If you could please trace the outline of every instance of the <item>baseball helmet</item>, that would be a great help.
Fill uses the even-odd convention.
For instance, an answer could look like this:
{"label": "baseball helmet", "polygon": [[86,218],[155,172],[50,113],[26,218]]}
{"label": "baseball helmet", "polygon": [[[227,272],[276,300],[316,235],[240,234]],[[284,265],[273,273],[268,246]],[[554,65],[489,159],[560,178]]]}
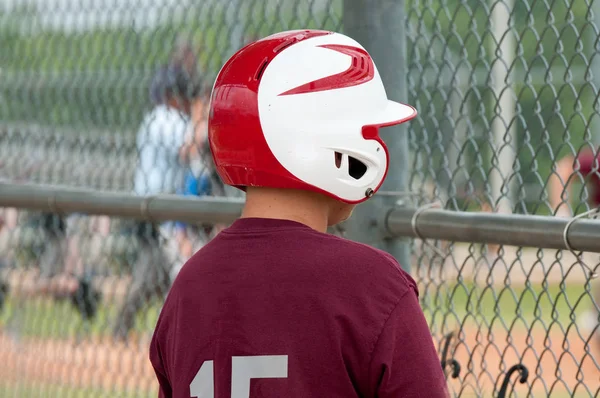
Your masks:
{"label": "baseball helmet", "polygon": [[389,154],[385,144],[379,135],[379,128],[403,123],[418,115],[413,107],[389,100],[378,72],[369,53],[352,38],[333,32],[317,30],[295,30],[275,34],[249,44],[240,50],[227,61],[218,74],[211,95],[208,129],[209,142],[217,171],[224,183],[243,189],[249,186],[311,190],[322,193],[346,203],[359,203],[371,197],[383,183],[388,170]]}

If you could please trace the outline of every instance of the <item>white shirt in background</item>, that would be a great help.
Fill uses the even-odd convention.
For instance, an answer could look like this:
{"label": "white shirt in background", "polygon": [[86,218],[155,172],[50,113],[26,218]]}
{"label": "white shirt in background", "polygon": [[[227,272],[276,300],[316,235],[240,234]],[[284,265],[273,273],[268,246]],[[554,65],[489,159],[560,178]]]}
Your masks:
{"label": "white shirt in background", "polygon": [[142,196],[166,193],[174,193],[182,187],[185,169],[179,162],[179,151],[184,142],[184,138],[188,127],[189,119],[182,113],[165,105],[159,105],[145,117],[137,135],[136,144],[139,156],[138,166],[135,174],[134,187],[135,193]]}

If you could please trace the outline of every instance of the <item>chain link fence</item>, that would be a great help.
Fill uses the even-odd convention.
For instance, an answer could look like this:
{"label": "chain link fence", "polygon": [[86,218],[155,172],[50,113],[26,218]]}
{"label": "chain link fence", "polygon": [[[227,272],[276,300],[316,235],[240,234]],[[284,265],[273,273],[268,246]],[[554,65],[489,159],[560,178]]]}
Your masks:
{"label": "chain link fence", "polygon": [[[477,1],[407,1],[408,83],[410,98],[422,116],[410,125],[411,189],[422,193],[421,204],[437,199],[448,210],[489,211],[535,215],[573,216],[600,205],[596,197],[600,188],[597,170],[599,65],[598,60],[598,2]],[[600,348],[598,332],[598,288],[575,256],[568,252],[524,247],[437,242],[437,251],[420,242],[413,243],[414,266],[421,288],[422,302],[447,368],[451,387],[457,396],[480,396],[591,397],[600,394]],[[600,262],[597,255],[586,253],[583,261],[592,269]]]}
{"label": "chain link fence", "polygon": [[[206,93],[224,60],[246,42],[282,30],[308,27],[344,31],[344,11],[357,2],[337,0],[209,0],[200,2],[166,0],[0,1],[0,179],[11,183],[31,182],[148,195],[159,191],[194,196],[240,196],[222,185],[215,175],[205,144]],[[597,161],[600,73],[598,42],[600,23],[596,3],[583,0],[551,2],[528,0],[406,0],[404,11],[406,62],[404,79],[409,98],[393,98],[414,104],[421,115],[408,125],[409,190],[417,195],[416,206],[438,201],[446,210],[514,213],[527,217],[537,215],[573,216],[600,205],[600,176]],[[48,200],[48,213],[5,207],[0,215],[0,397],[95,396],[142,397],[156,396],[156,381],[147,358],[148,343],[164,297],[184,260],[210,240],[224,225],[172,222],[156,224],[115,217],[59,213]],[[598,333],[600,290],[580,262],[593,269],[600,262],[597,254],[585,253],[579,258],[568,251],[435,241],[423,237],[410,242],[412,272],[419,284],[421,301],[447,374],[451,393],[457,397],[594,397],[600,395],[600,337]],[[190,89],[189,101],[166,108],[167,92]],[[373,13],[382,15],[400,3],[390,0],[372,1]]]}

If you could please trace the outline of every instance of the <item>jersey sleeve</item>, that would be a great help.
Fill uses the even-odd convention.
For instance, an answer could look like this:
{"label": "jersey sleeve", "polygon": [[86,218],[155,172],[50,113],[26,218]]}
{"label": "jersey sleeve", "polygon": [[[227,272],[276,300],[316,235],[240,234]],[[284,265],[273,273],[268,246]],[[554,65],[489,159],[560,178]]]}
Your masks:
{"label": "jersey sleeve", "polygon": [[369,366],[369,382],[370,388],[373,392],[372,396],[380,398],[397,397],[414,397],[445,398],[449,397],[446,381],[441,366],[441,362],[437,355],[427,323],[418,301],[416,292],[411,289],[404,294],[388,318],[378,339],[372,354]]}
{"label": "jersey sleeve", "polygon": [[157,339],[156,332],[151,342],[150,347],[150,360],[158,381],[159,383],[159,387],[158,398],[172,398],[172,388],[167,376],[162,359],[162,357]]}

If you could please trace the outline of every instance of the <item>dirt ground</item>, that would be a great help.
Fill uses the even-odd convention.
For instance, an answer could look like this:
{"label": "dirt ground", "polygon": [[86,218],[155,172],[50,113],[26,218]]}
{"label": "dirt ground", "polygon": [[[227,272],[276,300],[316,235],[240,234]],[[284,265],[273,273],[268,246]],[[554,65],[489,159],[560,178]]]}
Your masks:
{"label": "dirt ground", "polygon": [[5,333],[0,333],[0,356],[2,364],[0,368],[0,380],[7,382],[44,383],[79,388],[102,389],[108,391],[119,391],[152,392],[156,391],[155,377],[148,359],[148,338],[140,339],[134,344],[127,346],[110,341],[87,341],[79,343],[61,340],[23,339],[17,341]]}
{"label": "dirt ground", "polygon": [[[568,391],[580,392],[575,396],[594,396],[600,392],[600,364],[596,365],[590,353],[597,352],[600,359],[600,350],[588,348],[575,331],[564,333],[558,329],[552,331],[547,335],[542,331],[528,335],[525,331],[513,332],[509,335],[505,332],[494,330],[493,339],[484,331],[479,332],[474,328],[466,328],[454,349],[452,357],[462,366],[459,379],[449,379],[449,385],[458,397],[496,397],[506,369],[520,362],[529,369],[529,378],[526,384],[511,384],[510,390],[515,389],[515,396],[552,397],[566,397]],[[32,339],[16,341],[5,334],[0,334],[0,356],[3,364],[0,368],[0,380],[59,384],[85,388],[100,388],[111,391],[132,391],[153,393],[156,389],[154,374],[147,358],[148,339],[139,339],[137,343],[128,347],[107,341],[89,341],[78,344],[72,341],[59,341]],[[515,381],[519,376],[515,374],[510,379]]]}
{"label": "dirt ground", "polygon": [[458,379],[449,378],[449,384],[455,393],[461,392],[460,397],[491,397],[497,395],[507,370],[518,363],[523,364],[530,373],[526,384],[516,383],[520,375],[516,373],[511,376],[508,393],[514,390],[515,397],[569,397],[574,392],[576,397],[596,397],[600,392],[600,348],[596,345],[586,345],[585,340],[588,336],[580,337],[574,329],[564,333],[558,327],[547,334],[542,330],[536,330],[529,334],[526,330],[508,332],[501,330],[493,329],[493,335],[486,330],[478,331],[475,327],[464,330],[452,356],[461,365],[461,372]]}

